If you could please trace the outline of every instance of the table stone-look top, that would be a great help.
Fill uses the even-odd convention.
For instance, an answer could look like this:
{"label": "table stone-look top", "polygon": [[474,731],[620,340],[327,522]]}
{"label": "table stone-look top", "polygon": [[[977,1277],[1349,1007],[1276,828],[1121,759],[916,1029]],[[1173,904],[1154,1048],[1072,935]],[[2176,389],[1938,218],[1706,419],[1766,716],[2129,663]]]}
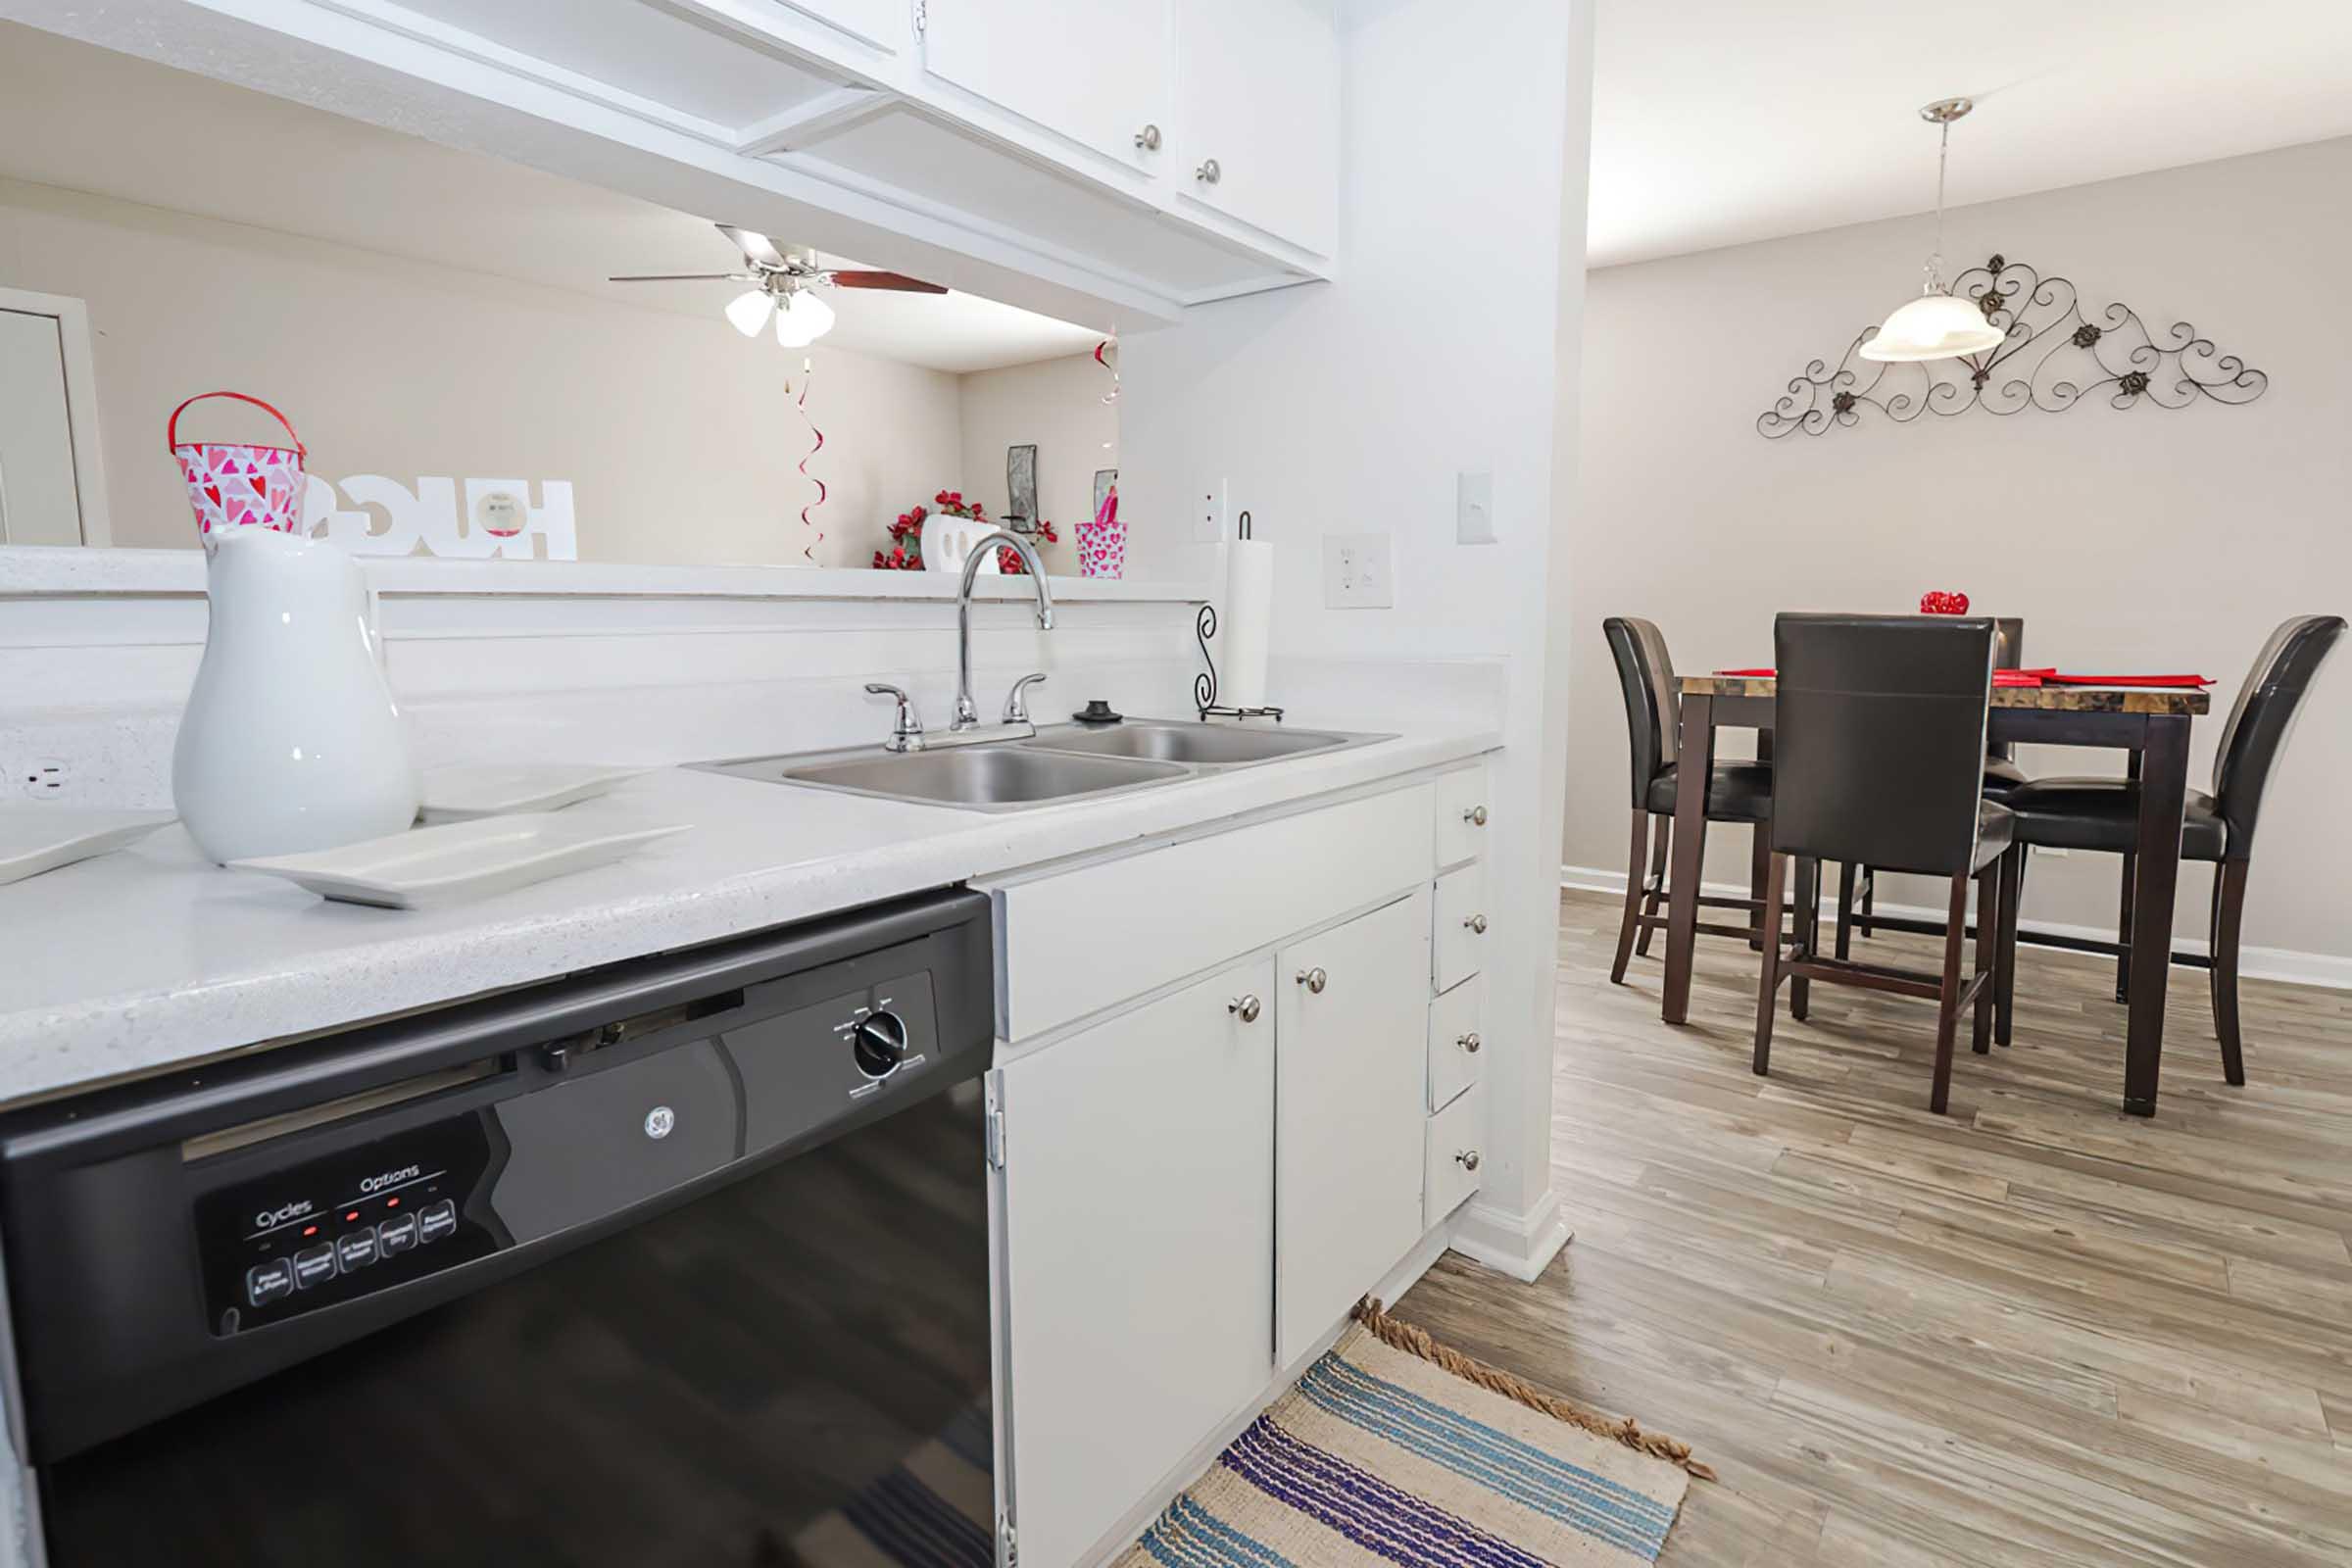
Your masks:
{"label": "table stone-look top", "polygon": [[673,768],[633,780],[564,814],[616,828],[683,823],[693,828],[615,863],[454,906],[392,910],[326,902],[278,878],[210,864],[176,823],[132,847],[0,888],[0,1105],[202,1061],[210,1057],[944,886],[1201,826],[1472,758],[1502,744],[1491,729],[1419,729],[1375,744],[1176,781],[1163,787],[998,814],[907,804]]}
{"label": "table stone-look top", "polygon": [[[2210,711],[2210,695],[2202,689],[2046,685],[2038,687],[1994,687],[1991,693],[1992,708],[2060,711],[2198,715]],[[1778,686],[1774,677],[1707,675],[1680,676],[1680,689],[1684,695],[1701,695],[1715,698],[1773,698]]]}

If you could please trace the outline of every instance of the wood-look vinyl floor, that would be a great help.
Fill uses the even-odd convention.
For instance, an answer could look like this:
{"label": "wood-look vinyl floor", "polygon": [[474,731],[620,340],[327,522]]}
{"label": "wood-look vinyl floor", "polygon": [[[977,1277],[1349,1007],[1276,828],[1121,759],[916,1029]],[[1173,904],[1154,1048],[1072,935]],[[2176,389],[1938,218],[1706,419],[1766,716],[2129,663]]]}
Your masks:
{"label": "wood-look vinyl floor", "polygon": [[[1949,1116],[1928,1113],[1933,1004],[1816,983],[1807,1024],[1780,1015],[1770,1078],[1749,1072],[1757,958],[1738,943],[1701,937],[1690,1026],[1661,1023],[1659,949],[1608,985],[1618,901],[1574,893],[1563,900],[1553,1164],[1576,1240],[1533,1287],[1447,1256],[1396,1309],[1467,1352],[1689,1442],[1723,1479],[1694,1487],[1661,1562],[1678,1565],[2162,1564],[2192,1568],[2352,1563],[2352,994],[2248,981],[2243,996],[2248,1087],[2223,1084],[2202,971],[2175,970],[2159,1113],[2150,1121],[2120,1112],[2123,1026],[2106,959],[2021,949],[2015,1047],[1957,1056]],[[1875,957],[1929,969],[1935,939],[1884,935],[1862,946]]]}

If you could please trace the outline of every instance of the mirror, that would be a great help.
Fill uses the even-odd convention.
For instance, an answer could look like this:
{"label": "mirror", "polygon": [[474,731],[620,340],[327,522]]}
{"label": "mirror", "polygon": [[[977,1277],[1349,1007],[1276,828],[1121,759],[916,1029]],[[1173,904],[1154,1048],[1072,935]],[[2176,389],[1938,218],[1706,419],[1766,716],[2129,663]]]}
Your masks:
{"label": "mirror", "polygon": [[893,521],[949,494],[993,520],[1013,511],[1007,453],[1027,448],[1048,570],[1077,574],[1076,525],[1093,517],[1118,456],[1115,358],[1102,326],[1059,320],[959,292],[918,292],[843,280],[867,269],[813,232],[773,237],[795,261],[832,276],[793,291],[833,316],[829,331],[805,346],[778,342],[772,309],[742,333],[728,312],[750,290],[741,279],[608,282],[612,274],[745,273],[746,251],[710,220],[11,24],[0,23],[0,144],[11,149],[0,211],[0,543],[196,549],[195,495],[217,480],[255,477],[200,455],[192,479],[165,449],[166,424],[184,398],[225,388],[270,407],[208,398],[179,416],[182,447],[304,446],[303,524],[361,553],[639,564],[864,566],[894,548]]}

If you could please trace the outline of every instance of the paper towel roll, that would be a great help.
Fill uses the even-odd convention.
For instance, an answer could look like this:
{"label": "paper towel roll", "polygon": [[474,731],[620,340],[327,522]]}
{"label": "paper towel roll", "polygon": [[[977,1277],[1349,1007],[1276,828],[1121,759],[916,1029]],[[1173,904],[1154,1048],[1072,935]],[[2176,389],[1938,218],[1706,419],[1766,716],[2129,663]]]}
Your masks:
{"label": "paper towel roll", "polygon": [[1265,705],[1273,584],[1273,544],[1264,541],[1237,540],[1229,544],[1227,592],[1220,632],[1225,646],[1219,660],[1220,675],[1219,704],[1242,709]]}

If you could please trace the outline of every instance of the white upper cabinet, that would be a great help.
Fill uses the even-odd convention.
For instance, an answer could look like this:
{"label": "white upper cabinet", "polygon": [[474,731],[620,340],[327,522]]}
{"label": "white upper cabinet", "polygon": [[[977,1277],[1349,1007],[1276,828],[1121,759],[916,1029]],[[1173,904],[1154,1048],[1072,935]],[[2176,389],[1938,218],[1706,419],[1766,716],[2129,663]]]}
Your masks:
{"label": "white upper cabinet", "polygon": [[[924,0],[923,60],[930,74],[1096,153],[1144,171],[1157,172],[1168,156],[1165,132],[1172,96],[1170,0]],[[1193,0],[1176,0],[1174,10],[1188,9]]]}
{"label": "white upper cabinet", "polygon": [[1175,117],[1182,163],[1170,173],[1182,197],[1323,258],[1337,249],[1341,108],[1339,53],[1333,0],[1176,0],[1178,88]]}
{"label": "white upper cabinet", "polygon": [[858,40],[886,49],[893,48],[908,24],[909,0],[774,0],[790,11],[800,13],[835,27]]}

